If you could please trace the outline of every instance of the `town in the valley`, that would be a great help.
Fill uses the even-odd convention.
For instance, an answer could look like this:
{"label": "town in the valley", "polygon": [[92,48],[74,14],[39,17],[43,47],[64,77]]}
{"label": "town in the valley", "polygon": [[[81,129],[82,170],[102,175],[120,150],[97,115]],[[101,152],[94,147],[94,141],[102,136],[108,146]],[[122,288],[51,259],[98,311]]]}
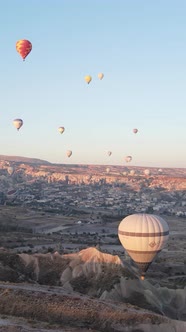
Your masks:
{"label": "town in the valley", "polygon": [[168,220],[175,220],[181,223],[186,217],[186,169],[156,168],[135,167],[126,165],[122,166],[102,165],[86,165],[52,164],[43,161],[30,159],[22,160],[4,158],[0,159],[0,189],[1,229],[4,234],[1,245],[19,251],[39,252],[54,251],[69,252],[92,246],[100,246],[102,250],[112,253],[121,253],[123,249],[118,239],[117,232],[119,222],[128,215],[136,213],[148,213],[161,215]]}

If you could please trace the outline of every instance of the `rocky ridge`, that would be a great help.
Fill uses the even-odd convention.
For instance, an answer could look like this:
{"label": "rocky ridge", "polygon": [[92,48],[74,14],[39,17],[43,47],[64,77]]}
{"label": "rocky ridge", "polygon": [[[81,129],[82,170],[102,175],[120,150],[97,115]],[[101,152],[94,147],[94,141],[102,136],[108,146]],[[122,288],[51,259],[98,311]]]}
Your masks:
{"label": "rocky ridge", "polygon": [[[38,308],[39,302],[42,308],[40,297],[45,297],[44,302],[49,309],[49,303],[53,302],[61,308],[53,319],[57,322],[61,321],[65,322],[63,304],[70,301],[73,298],[68,307],[68,313],[71,317],[71,325],[74,326],[81,323],[83,327],[88,326],[103,331],[125,331],[120,326],[127,328],[126,331],[133,331],[134,325],[144,325],[141,331],[148,331],[147,326],[147,322],[155,326],[159,326],[159,330],[155,329],[151,331],[171,331],[174,325],[172,319],[179,320],[177,325],[182,324],[185,329],[186,323],[182,322],[186,319],[186,286],[181,289],[170,289],[166,287],[162,287],[158,284],[154,284],[150,280],[141,281],[134,269],[132,269],[116,255],[105,254],[94,248],[88,248],[76,253],[61,255],[57,252],[53,254],[14,254],[5,250],[1,250],[0,255],[0,291],[1,295],[0,314],[10,314],[21,316],[20,310],[25,300],[28,307],[28,313],[32,302],[34,309],[31,310],[31,316],[35,315],[38,319],[36,311],[41,312]],[[86,308],[83,318],[77,310],[82,310],[82,308]],[[53,296],[50,293],[52,289],[57,297],[55,301]],[[46,319],[46,313],[41,309],[44,321]],[[24,309],[23,317],[28,316],[26,309]],[[36,295],[38,291],[44,293],[48,293],[44,295]],[[7,285],[8,281],[13,283],[13,286]],[[60,314],[61,310],[63,310],[63,320]],[[54,312],[51,305],[49,311]],[[6,303],[11,303],[11,306],[7,306]],[[160,328],[163,323],[164,330]],[[172,331],[185,331],[180,329]],[[106,318],[108,324],[104,323]],[[16,298],[16,304],[13,298]]]}

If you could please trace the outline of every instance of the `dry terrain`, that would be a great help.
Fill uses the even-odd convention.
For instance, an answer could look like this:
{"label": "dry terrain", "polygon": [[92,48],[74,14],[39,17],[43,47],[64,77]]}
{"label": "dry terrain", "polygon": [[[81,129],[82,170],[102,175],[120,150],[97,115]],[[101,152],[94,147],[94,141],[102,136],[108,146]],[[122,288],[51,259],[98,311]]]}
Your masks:
{"label": "dry terrain", "polygon": [[[5,162],[2,155],[0,183],[2,203],[0,207],[0,332],[7,332],[70,332],[120,332],[186,332],[186,219],[185,215],[186,193],[186,169],[162,169],[160,174],[158,168],[151,168],[149,177],[143,176],[144,167],[109,166],[109,172],[106,171],[106,166],[92,165],[56,165],[37,160],[10,159]],[[139,198],[143,207],[149,198],[152,210],[153,203],[158,197],[157,204],[162,202],[170,211],[161,215],[169,223],[170,233],[169,241],[164,249],[155,259],[149,268],[144,281],[140,280],[138,270],[119,242],[117,232],[119,223],[124,216],[125,209],[115,211],[121,199],[131,210],[140,208]],[[99,203],[105,197],[110,189],[111,204],[101,207]],[[6,170],[9,165],[14,167],[13,175],[9,175]],[[90,200],[86,201],[87,195],[92,195]],[[133,168],[135,176],[129,175]],[[182,216],[175,214],[181,210]],[[121,196],[124,190],[127,196]],[[74,200],[78,202],[75,207]],[[81,202],[81,207],[77,206]]]}
{"label": "dry terrain", "polygon": [[[10,249],[1,249],[0,254],[0,304],[1,324],[0,331],[12,332],[23,331],[65,331],[79,332],[88,331],[173,331],[184,332],[186,328],[186,271],[185,251],[186,247],[186,219],[171,217],[166,219],[170,228],[170,238],[168,244],[151,265],[144,282],[140,281],[137,269],[131,261],[119,243],[111,244],[112,240],[116,241],[118,221],[107,223],[104,227],[104,232],[101,231],[103,225],[86,224],[73,226],[65,219],[64,224],[64,234],[33,234],[28,231],[26,226],[27,218],[34,211],[26,211],[17,207],[1,207],[3,219],[9,224],[15,224],[11,216],[17,216],[23,227],[22,231],[4,231],[1,235],[2,247]],[[82,249],[82,236],[97,231],[99,238],[94,238],[94,246],[90,247],[87,242]],[[20,250],[19,241],[23,241],[25,250]],[[38,222],[44,223],[45,217],[41,215]],[[61,252],[55,251],[59,247],[60,240],[62,244]],[[77,239],[74,248],[72,238]]]}

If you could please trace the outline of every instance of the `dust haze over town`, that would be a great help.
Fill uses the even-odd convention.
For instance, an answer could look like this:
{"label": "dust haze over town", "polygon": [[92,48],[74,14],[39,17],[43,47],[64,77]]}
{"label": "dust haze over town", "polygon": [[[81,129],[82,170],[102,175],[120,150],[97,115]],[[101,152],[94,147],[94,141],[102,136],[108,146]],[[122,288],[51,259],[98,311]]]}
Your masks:
{"label": "dust haze over town", "polygon": [[[1,231],[0,270],[0,291],[1,297],[0,308],[1,320],[0,331],[72,331],[76,332],[83,331],[186,331],[186,263],[185,259],[186,239],[186,168],[150,168],[133,166],[62,164],[53,164],[43,160],[0,155],[0,227]],[[139,270],[122,246],[118,237],[118,226],[122,219],[134,213],[146,213],[158,215],[167,221],[170,231],[168,243],[153,261],[148,270],[144,281],[140,280]]]}

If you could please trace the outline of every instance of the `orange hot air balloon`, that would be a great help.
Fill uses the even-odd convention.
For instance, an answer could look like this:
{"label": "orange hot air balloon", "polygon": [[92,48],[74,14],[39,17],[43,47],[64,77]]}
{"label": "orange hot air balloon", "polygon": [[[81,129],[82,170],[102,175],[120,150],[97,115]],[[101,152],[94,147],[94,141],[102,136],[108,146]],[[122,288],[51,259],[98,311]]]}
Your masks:
{"label": "orange hot air balloon", "polygon": [[23,60],[24,61],[25,59],[31,51],[32,49],[32,45],[30,41],[24,39],[22,40],[17,41],[16,45],[16,49],[18,53],[19,53]]}

